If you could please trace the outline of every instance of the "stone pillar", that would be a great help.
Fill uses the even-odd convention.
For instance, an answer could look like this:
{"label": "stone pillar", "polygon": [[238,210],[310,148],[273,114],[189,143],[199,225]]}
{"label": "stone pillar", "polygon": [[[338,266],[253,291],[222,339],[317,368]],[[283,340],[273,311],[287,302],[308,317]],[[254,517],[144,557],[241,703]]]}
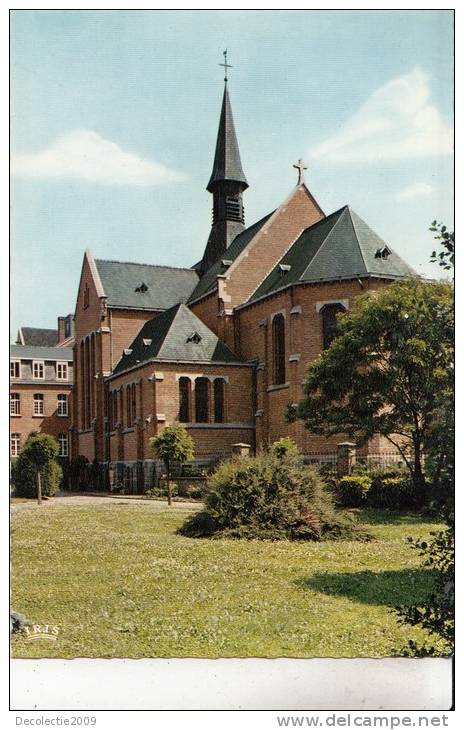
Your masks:
{"label": "stone pillar", "polygon": [[251,451],[251,445],[243,443],[232,444],[232,450],[233,454],[237,454],[241,456],[249,456]]}
{"label": "stone pillar", "polygon": [[337,472],[338,476],[351,475],[352,469],[356,462],[356,444],[351,442],[344,442],[337,444]]}

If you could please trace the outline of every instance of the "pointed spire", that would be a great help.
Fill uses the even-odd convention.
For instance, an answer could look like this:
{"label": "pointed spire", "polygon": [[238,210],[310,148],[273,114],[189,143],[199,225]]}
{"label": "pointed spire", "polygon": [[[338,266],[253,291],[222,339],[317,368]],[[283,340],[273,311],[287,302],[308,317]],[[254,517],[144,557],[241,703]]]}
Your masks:
{"label": "pointed spire", "polygon": [[242,191],[249,187],[244,173],[242,167],[237,139],[234,124],[228,90],[226,80],[225,85],[214,160],[212,173],[207,188],[208,192],[214,192],[215,183],[226,181],[240,182]]}

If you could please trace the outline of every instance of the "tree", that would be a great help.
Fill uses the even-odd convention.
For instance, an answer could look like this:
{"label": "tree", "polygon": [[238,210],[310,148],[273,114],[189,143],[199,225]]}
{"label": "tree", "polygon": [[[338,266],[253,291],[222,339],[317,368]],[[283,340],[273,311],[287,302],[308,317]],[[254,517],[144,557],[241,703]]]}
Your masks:
{"label": "tree", "polygon": [[187,431],[181,424],[173,423],[172,425],[165,427],[160,435],[150,439],[150,445],[155,457],[161,459],[164,463],[166,470],[167,477],[168,505],[172,505],[172,492],[170,478],[170,467],[173,462],[178,462],[182,463],[193,458],[194,454],[194,443]]}
{"label": "tree", "polygon": [[38,504],[42,503],[41,473],[45,468],[49,468],[58,456],[59,452],[59,447],[55,438],[48,434],[42,433],[35,433],[30,435],[27,439],[22,452],[25,458],[34,465],[36,482],[36,492]]}
{"label": "tree", "polygon": [[439,224],[434,219],[429,230],[437,233],[435,239],[439,240],[443,250],[439,254],[435,251],[432,252],[430,261],[438,264],[438,265],[446,270],[450,270],[454,268],[455,236],[454,232],[447,231],[447,225]]}
{"label": "tree", "polygon": [[304,386],[304,398],[298,405],[288,407],[288,420],[303,419],[309,431],[324,435],[347,434],[361,445],[377,434],[383,435],[402,455],[412,475],[418,504],[425,500],[426,486],[422,462],[424,447],[436,421],[438,396],[453,392],[453,296],[449,283],[432,283],[414,278],[394,283],[382,290],[358,297],[351,312],[339,316],[339,334],[328,348],[309,366]]}

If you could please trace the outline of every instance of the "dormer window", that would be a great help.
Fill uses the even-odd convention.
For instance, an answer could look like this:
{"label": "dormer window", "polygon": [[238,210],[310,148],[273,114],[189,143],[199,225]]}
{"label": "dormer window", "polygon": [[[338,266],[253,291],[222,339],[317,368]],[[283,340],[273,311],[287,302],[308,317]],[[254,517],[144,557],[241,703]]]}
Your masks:
{"label": "dormer window", "polygon": [[143,281],[139,286],[135,288],[135,292],[144,293],[148,291],[148,287]]}
{"label": "dormer window", "polygon": [[279,264],[279,272],[282,277],[283,275],[291,270],[291,266],[286,264]]}
{"label": "dormer window", "polygon": [[142,341],[144,346],[150,346],[152,342],[152,339],[145,339],[145,337]]}
{"label": "dormer window", "polygon": [[377,249],[375,256],[376,258],[387,259],[389,255],[393,252],[389,249],[387,245],[385,245],[381,248]]}
{"label": "dormer window", "polygon": [[222,259],[221,264],[222,262],[222,266],[227,267],[228,267],[234,262],[230,259]]}
{"label": "dormer window", "polygon": [[124,355],[128,356],[132,354],[132,349],[128,348],[126,349],[124,349]]}
{"label": "dormer window", "polygon": [[202,339],[201,335],[197,332],[195,331],[187,338],[186,343],[193,342],[194,344],[198,344]]}

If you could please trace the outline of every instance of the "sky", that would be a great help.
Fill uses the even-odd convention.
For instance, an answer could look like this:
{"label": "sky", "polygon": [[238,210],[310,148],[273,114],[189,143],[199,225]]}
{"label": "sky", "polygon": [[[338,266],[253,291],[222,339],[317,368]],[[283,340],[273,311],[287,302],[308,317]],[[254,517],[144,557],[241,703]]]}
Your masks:
{"label": "sky", "polygon": [[306,184],[327,215],[348,203],[375,231],[422,275],[436,277],[441,274],[429,260],[435,242],[428,226],[434,218],[453,227],[453,14],[450,10],[292,11],[176,11],[16,10],[11,15],[11,329],[13,340],[19,326],[56,327],[56,316],[73,312],[84,251],[87,247],[99,258],[189,267],[201,258],[211,226],[211,197],[205,190],[211,171],[223,89],[222,51],[228,49],[230,95],[244,170],[250,186],[244,196],[247,226],[274,209],[287,197],[298,179],[293,164],[302,157],[307,165]]}

